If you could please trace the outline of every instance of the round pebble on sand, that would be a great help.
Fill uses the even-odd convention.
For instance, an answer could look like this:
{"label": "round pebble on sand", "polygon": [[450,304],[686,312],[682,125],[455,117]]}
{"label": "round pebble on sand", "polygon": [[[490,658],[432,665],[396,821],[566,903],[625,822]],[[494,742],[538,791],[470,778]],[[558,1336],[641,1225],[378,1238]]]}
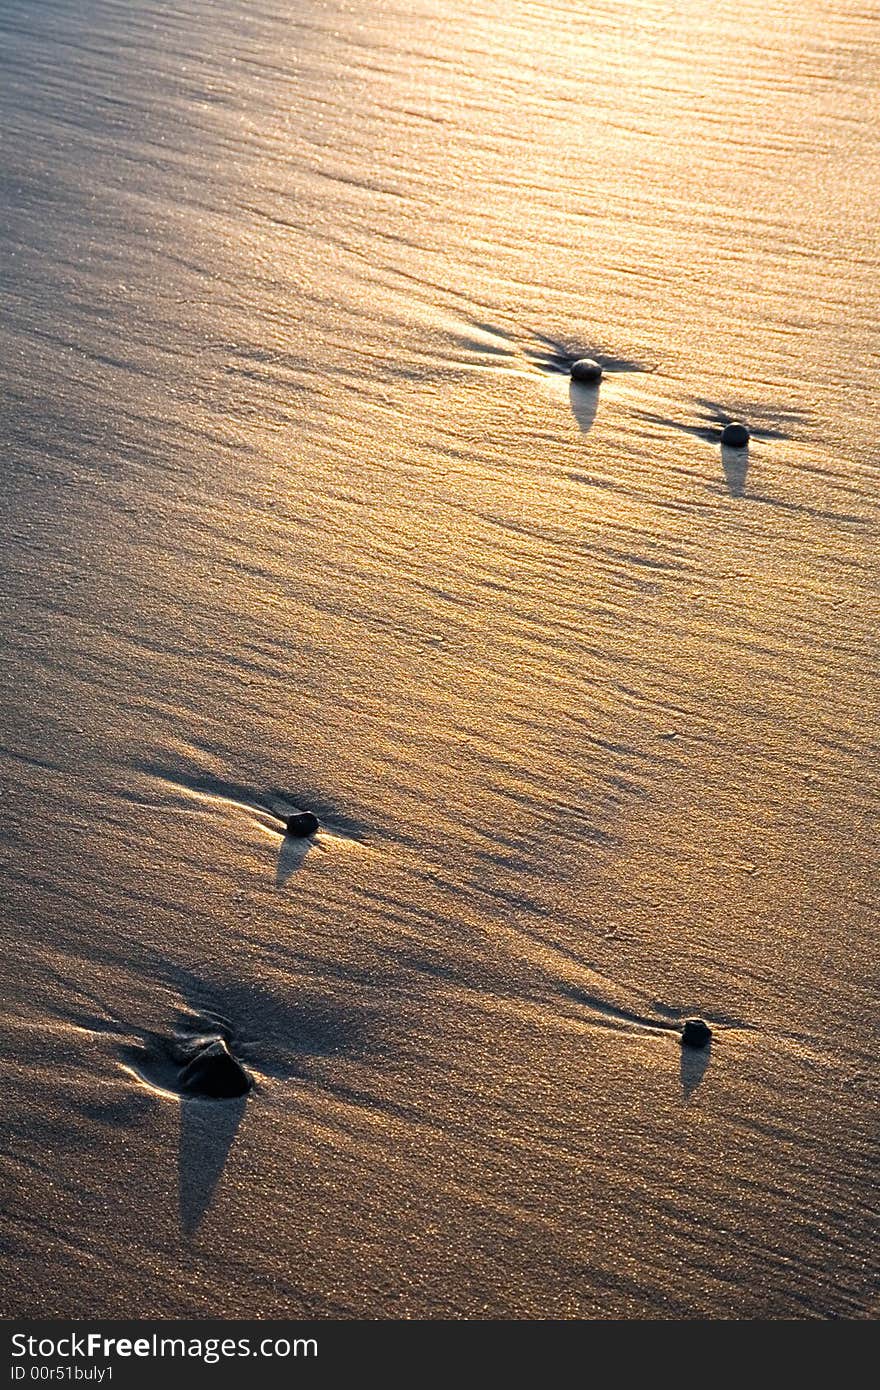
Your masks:
{"label": "round pebble on sand", "polygon": [[734,448],[745,448],[750,440],[750,433],[747,426],[738,422],[731,422],[724,427],[721,438],[722,445]]}
{"label": "round pebble on sand", "polygon": [[570,370],[572,380],[583,383],[596,383],[602,379],[602,366],[592,358],[580,358],[573,363]]}
{"label": "round pebble on sand", "polygon": [[320,824],[317,816],[310,812],[302,812],[291,815],[286,821],[286,830],[288,835],[301,838],[310,836],[316,833]]}
{"label": "round pebble on sand", "polygon": [[693,1018],[685,1021],[682,1028],[681,1039],[682,1045],[697,1048],[705,1048],[712,1038],[712,1030],[706,1022],[699,1018]]}

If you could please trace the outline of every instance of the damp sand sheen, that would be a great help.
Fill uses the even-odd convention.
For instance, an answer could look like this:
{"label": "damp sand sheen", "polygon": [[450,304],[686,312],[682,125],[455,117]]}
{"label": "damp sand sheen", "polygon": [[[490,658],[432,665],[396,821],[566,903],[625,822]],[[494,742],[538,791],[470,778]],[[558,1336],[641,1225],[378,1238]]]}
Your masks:
{"label": "damp sand sheen", "polygon": [[0,13],[3,280],[2,991],[3,1114],[0,1309],[5,1316],[456,1318],[863,1318],[875,1315],[877,640],[878,15],[848,0],[562,4],[534,0],[341,3],[9,0]]}

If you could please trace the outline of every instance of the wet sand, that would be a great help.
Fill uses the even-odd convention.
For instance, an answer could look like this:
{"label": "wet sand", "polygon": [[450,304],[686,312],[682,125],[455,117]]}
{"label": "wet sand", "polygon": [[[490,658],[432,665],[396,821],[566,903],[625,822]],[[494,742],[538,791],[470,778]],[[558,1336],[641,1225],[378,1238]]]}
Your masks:
{"label": "wet sand", "polygon": [[[2,1314],[77,1317],[853,1318],[876,1312],[876,778],[878,461],[877,16],[849,3],[556,4],[450,0],[379,4],[115,0],[7,0],[1,10],[4,506],[2,688]],[[222,1102],[186,1091],[181,1072],[198,1037],[223,1037],[255,1085]],[[681,1049],[679,1027],[694,1014],[713,1027],[709,1049]],[[292,841],[280,818],[309,809],[322,821],[317,836]],[[567,366],[587,355],[604,367],[599,385],[572,383]],[[750,425],[746,451],[720,445],[730,420]]]}

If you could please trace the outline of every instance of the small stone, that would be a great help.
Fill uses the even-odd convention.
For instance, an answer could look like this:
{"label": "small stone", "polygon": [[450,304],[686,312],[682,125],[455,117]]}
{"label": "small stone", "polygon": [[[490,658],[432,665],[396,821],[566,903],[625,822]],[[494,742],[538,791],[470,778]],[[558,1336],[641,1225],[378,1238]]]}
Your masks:
{"label": "small stone", "polygon": [[582,383],[596,383],[601,380],[603,372],[601,365],[593,359],[587,358],[580,358],[573,363],[570,370],[571,377],[574,381]]}
{"label": "small stone", "polygon": [[317,817],[311,812],[300,812],[288,817],[285,823],[287,834],[293,837],[307,837],[315,834],[319,828],[320,823]]}
{"label": "small stone", "polygon": [[246,1094],[254,1083],[246,1071],[231,1053],[223,1038],[216,1038],[204,1044],[184,1067],[180,1076],[181,1089],[190,1094],[215,1099],[239,1097]]}
{"label": "small stone", "polygon": [[682,1045],[697,1048],[705,1048],[712,1038],[712,1030],[704,1020],[697,1018],[685,1020],[682,1028],[681,1039]]}
{"label": "small stone", "polygon": [[733,422],[725,426],[722,433],[721,440],[723,445],[734,448],[744,448],[749,444],[750,434],[747,426],[741,423]]}

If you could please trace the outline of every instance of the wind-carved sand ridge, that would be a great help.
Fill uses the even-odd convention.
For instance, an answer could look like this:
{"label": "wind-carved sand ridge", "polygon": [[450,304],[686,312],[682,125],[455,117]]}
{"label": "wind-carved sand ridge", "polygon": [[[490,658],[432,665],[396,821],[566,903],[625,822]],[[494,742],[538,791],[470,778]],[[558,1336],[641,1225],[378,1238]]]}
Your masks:
{"label": "wind-carved sand ridge", "polygon": [[[258,798],[249,787],[207,774],[179,774],[175,777],[164,775],[149,767],[150,775],[155,776],[171,799],[181,794],[194,800],[203,815],[222,814],[229,808],[250,813],[256,823],[273,835],[282,836],[275,880],[281,887],[296,873],[313,847],[326,852],[322,841],[328,833],[339,839],[363,843],[366,837],[364,826],[335,812],[322,811],[321,831],[306,839],[292,838],[285,833],[284,821],[306,801],[296,802],[274,789]],[[653,1013],[643,1011],[633,1000],[624,1005],[608,1001],[622,996],[614,982],[587,972],[586,976],[600,991],[595,994],[573,986],[563,988],[562,992],[583,1007],[592,1017],[592,1026],[678,1033],[681,1020],[690,1011],[665,1009],[655,1003]],[[541,970],[550,966],[557,978],[580,964],[575,958],[541,942],[534,943],[511,930],[508,935],[514,950],[525,958],[531,958]],[[172,1046],[169,1056],[180,1068],[190,1063],[195,1055],[191,1046],[181,1052]],[[152,1069],[157,1078],[167,1072],[161,1064],[164,1054],[160,1046],[159,1066]],[[139,1074],[150,1080],[149,1072],[141,1069]],[[345,833],[328,828],[345,826]],[[315,804],[314,797],[308,797],[308,804]]]}
{"label": "wind-carved sand ridge", "polygon": [[[164,813],[211,816],[243,814],[272,838],[280,838],[276,868],[276,884],[283,888],[305,862],[310,852],[329,853],[338,848],[369,843],[365,827],[340,814],[322,798],[309,793],[297,798],[276,788],[260,794],[250,787],[198,773],[171,775],[149,764],[144,770],[156,780],[163,799],[155,802],[144,801],[133,795],[129,798],[136,804],[161,808]],[[286,829],[286,821],[307,809],[315,809],[319,822],[316,832],[301,836],[291,836]],[[184,806],[173,805],[182,799]]]}

